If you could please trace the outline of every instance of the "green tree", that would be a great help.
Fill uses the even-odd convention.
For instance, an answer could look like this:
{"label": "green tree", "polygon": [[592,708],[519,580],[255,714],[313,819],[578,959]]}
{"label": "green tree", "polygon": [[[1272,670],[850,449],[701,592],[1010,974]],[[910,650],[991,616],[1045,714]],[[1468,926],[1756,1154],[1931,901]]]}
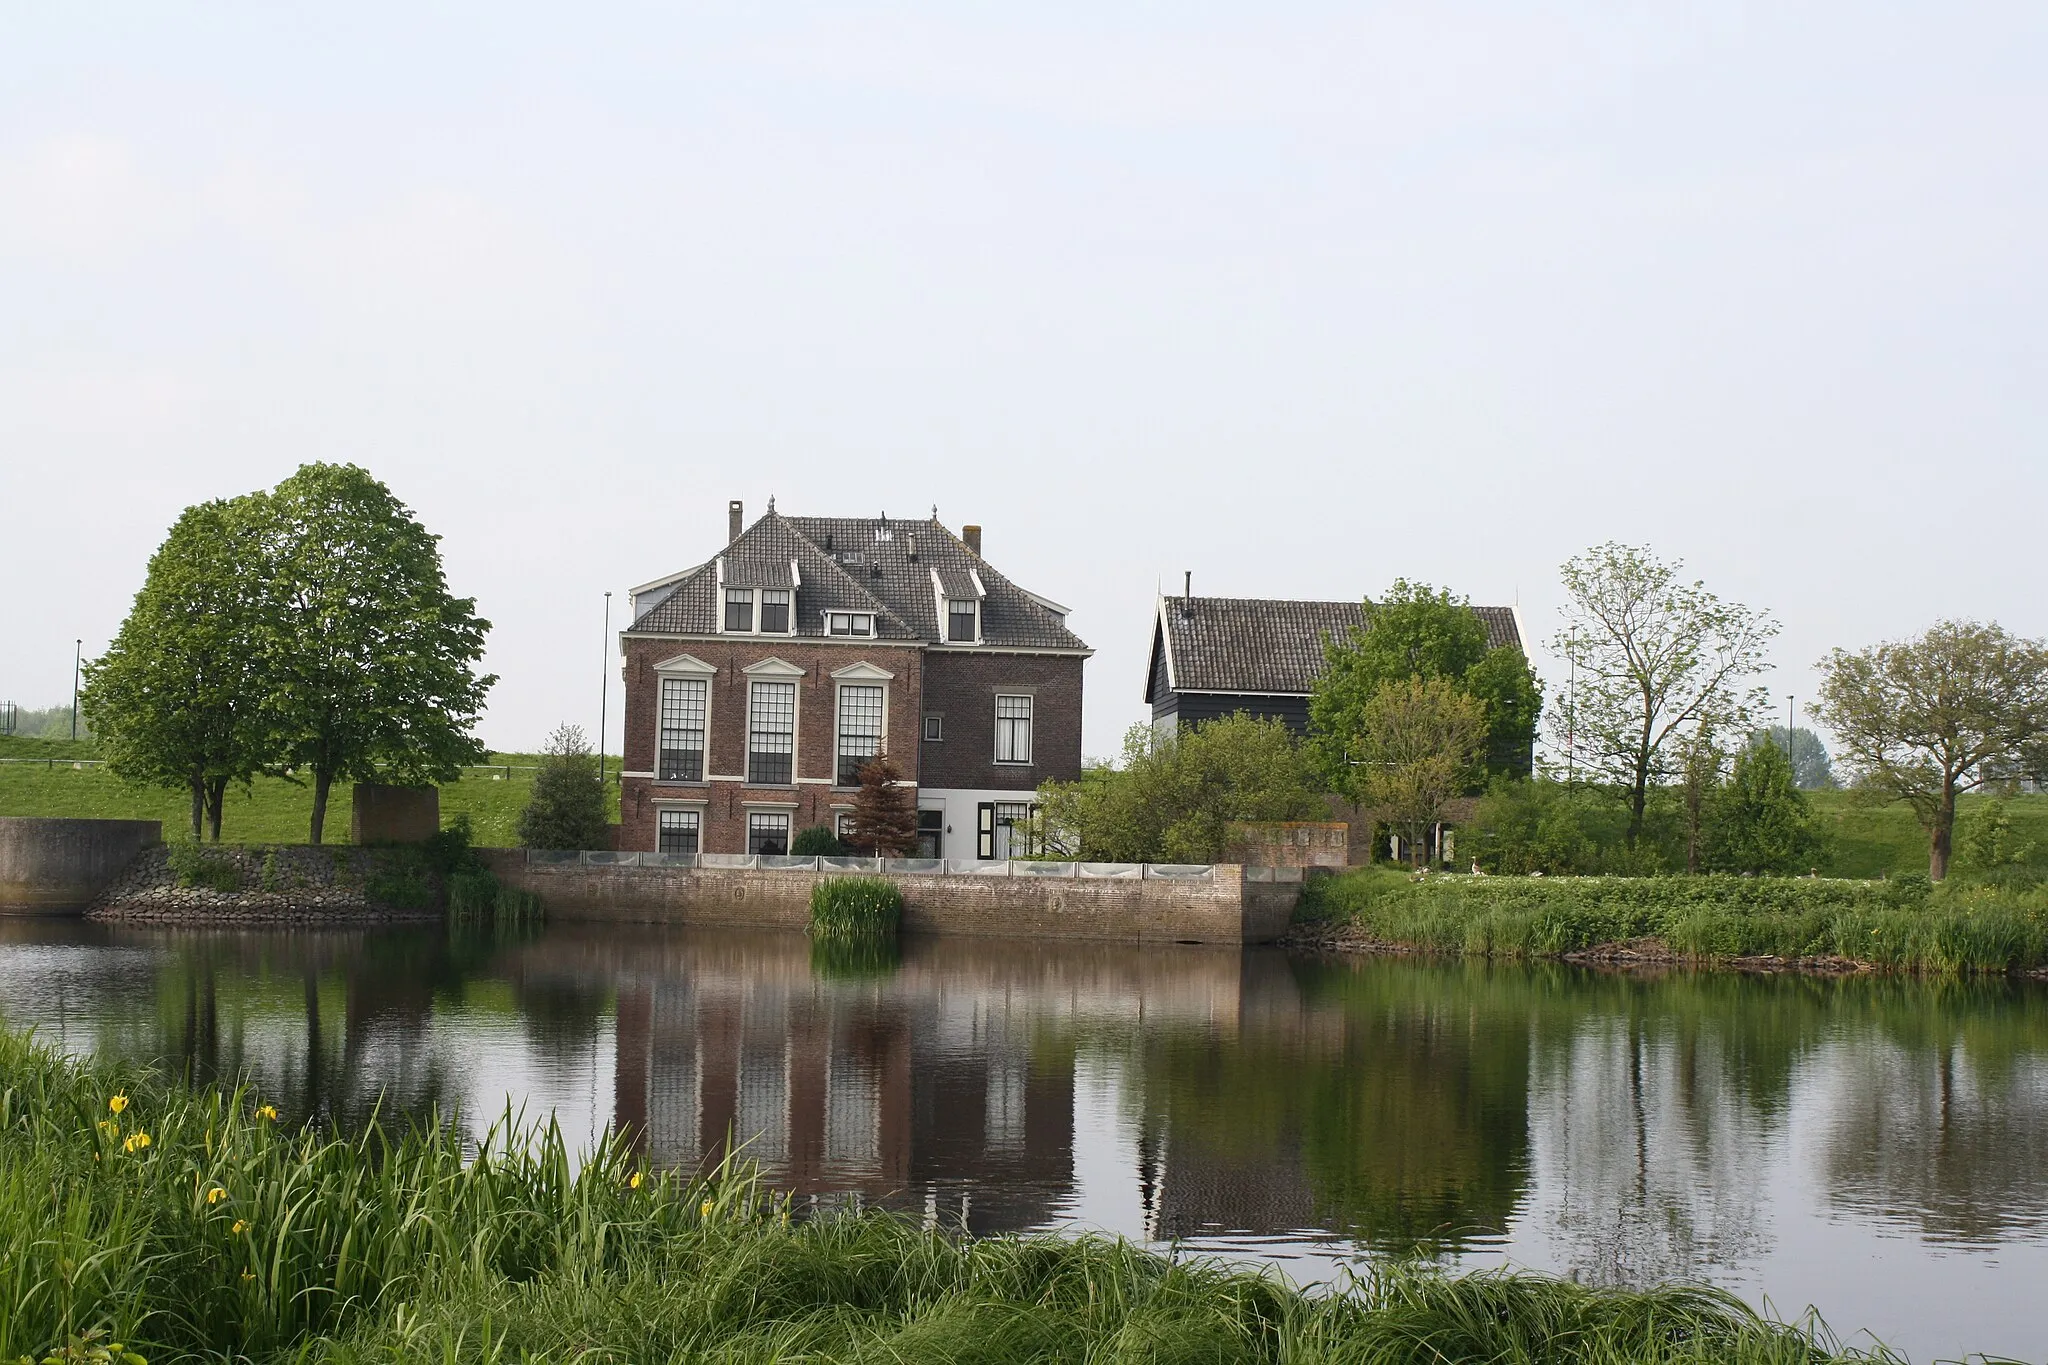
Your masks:
{"label": "green tree", "polygon": [[1486,737],[1485,707],[1443,677],[1414,677],[1382,686],[1367,704],[1352,749],[1353,771],[1360,775],[1356,784],[1364,801],[1405,835],[1412,862],[1418,864],[1431,827],[1441,820],[1446,803],[1470,784]]}
{"label": "green tree", "polygon": [[552,732],[543,747],[542,757],[529,800],[518,821],[518,836],[523,847],[556,850],[601,850],[609,844],[607,796],[597,757],[581,727],[565,723]]}
{"label": "green tree", "polygon": [[263,656],[268,686],[263,706],[279,771],[310,775],[313,789],[310,842],[321,843],[329,793],[336,780],[375,780],[422,784],[451,780],[484,752],[472,732],[495,676],[476,673],[489,623],[476,617],[473,599],[454,598],[447,589],[436,538],[380,482],[354,465],[308,464],[281,483],[264,502]]}
{"label": "green tree", "polygon": [[1725,756],[1710,735],[1695,731],[1681,743],[1679,792],[1685,836],[1687,874],[1698,874],[1702,867],[1714,802],[1721,785]]}
{"label": "green tree", "polygon": [[1486,627],[1466,600],[1426,585],[1397,579],[1379,599],[1364,602],[1365,623],[1346,640],[1325,641],[1325,668],[1311,692],[1309,751],[1329,788],[1358,800],[1363,795],[1350,761],[1351,748],[1363,731],[1366,711],[1374,696],[1388,684],[1412,678],[1446,678],[1481,702],[1486,715],[1483,771],[1524,777],[1530,773],[1542,689],[1519,649],[1509,646],[1489,648]]}
{"label": "green tree", "polygon": [[1746,732],[1767,701],[1767,693],[1745,681],[1764,667],[1764,650],[1779,628],[1767,614],[1719,599],[1699,582],[1683,583],[1678,561],[1662,562],[1648,548],[1609,543],[1593,548],[1562,565],[1567,628],[1555,637],[1552,648],[1574,668],[1574,686],[1552,723],[1554,737],[1593,778],[1610,783],[1624,795],[1630,812],[1626,841],[1632,850],[1642,836],[1651,787],[1676,775],[1686,735]]}
{"label": "green tree", "polygon": [[2013,824],[2006,800],[1990,796],[1978,803],[1973,811],[1958,821],[1954,866],[1961,871],[1983,874],[2026,865],[2034,856],[2038,842],[2023,838]]}
{"label": "green tree", "polygon": [[1748,745],[1736,758],[1730,776],[1710,800],[1711,819],[1707,843],[1710,863],[1716,870],[1751,873],[1793,873],[1810,869],[1821,842],[1805,794],[1795,785],[1794,770],[1782,746],[1765,742]]}
{"label": "green tree", "polygon": [[189,793],[193,838],[202,838],[202,821],[219,842],[224,792],[232,782],[245,782],[262,768],[268,753],[258,711],[265,689],[250,585],[257,579],[258,542],[249,499],[207,502],[185,510],[149,562],[144,585],[107,652],[85,667],[81,706],[115,775],[132,784],[183,788]]}
{"label": "green tree", "polygon": [[851,844],[871,857],[905,857],[917,847],[917,818],[915,786],[907,782],[898,766],[884,753],[864,763],[859,771],[860,787],[854,798]]}
{"label": "green tree", "polygon": [[1128,730],[1118,766],[1092,769],[1077,783],[1050,782],[1040,788],[1041,815],[1048,852],[1103,861],[1215,862],[1223,856],[1228,825],[1234,822],[1311,819],[1326,813],[1311,764],[1283,722],[1233,714],[1197,726],[1160,733],[1142,723]]}
{"label": "green tree", "polygon": [[1867,788],[1910,804],[1930,836],[1929,876],[1943,880],[1950,860],[1958,795],[1996,780],[2048,745],[2048,643],[2013,636],[1993,622],[1941,621],[1916,639],[1868,647],[1853,653],[1837,648],[1820,666],[1824,675],[1815,715],[1835,732],[1845,758]]}

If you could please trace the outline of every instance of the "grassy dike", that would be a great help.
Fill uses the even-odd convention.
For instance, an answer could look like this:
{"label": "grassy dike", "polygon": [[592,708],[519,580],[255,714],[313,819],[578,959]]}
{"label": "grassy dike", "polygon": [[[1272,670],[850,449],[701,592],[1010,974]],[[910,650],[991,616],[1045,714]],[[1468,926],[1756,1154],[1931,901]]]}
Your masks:
{"label": "grassy dike", "polygon": [[36,1357],[76,1336],[89,1346],[116,1343],[149,1362],[231,1358],[262,1362],[533,1361],[1256,1362],[1811,1362],[1840,1358],[1711,1289],[1596,1290],[1545,1277],[1491,1273],[1449,1277],[1413,1265],[1382,1268],[1343,1294],[1302,1296],[1275,1278],[1159,1256],[1104,1237],[965,1238],[875,1212],[802,1219],[742,1174],[695,1182],[644,1167],[625,1144],[607,1143],[578,1164],[555,1128],[501,1124],[478,1152],[445,1131],[330,1136],[299,1130],[248,1095],[186,1089],[126,1068],[66,1060],[15,1035],[0,1035],[0,1360]]}
{"label": "grassy dike", "polygon": [[1556,957],[1645,940],[1678,958],[1707,963],[1749,958],[1836,959],[1843,965],[1941,973],[2034,971],[2048,966],[2048,887],[2012,888],[1954,883],[1934,887],[1907,877],[1884,882],[1819,878],[1671,877],[1488,877],[1451,874],[1419,879],[1392,868],[1366,868],[1310,881],[1297,914],[1297,931],[1302,937],[1432,952],[1518,958]]}

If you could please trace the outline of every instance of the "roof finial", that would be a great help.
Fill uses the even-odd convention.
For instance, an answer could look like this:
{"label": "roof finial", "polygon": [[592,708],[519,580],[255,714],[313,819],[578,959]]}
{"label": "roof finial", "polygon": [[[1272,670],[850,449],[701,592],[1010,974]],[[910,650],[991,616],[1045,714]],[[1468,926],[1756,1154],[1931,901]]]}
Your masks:
{"label": "roof finial", "polygon": [[939,519],[938,510],[935,502],[931,509],[931,520],[936,523]]}
{"label": "roof finial", "polygon": [[768,512],[773,513],[775,510],[776,497],[772,494],[768,497],[767,508]]}

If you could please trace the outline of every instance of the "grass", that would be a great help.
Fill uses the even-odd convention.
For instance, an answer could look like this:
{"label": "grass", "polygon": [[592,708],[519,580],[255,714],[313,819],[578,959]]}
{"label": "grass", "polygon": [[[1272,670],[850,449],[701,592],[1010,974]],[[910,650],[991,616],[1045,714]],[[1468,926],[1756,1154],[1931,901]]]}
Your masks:
{"label": "grass", "polygon": [[1891,969],[1944,973],[2005,972],[2048,966],[2048,889],[1950,883],[1935,889],[1909,876],[1882,882],[1813,878],[1671,877],[1631,878],[1557,878],[1437,876],[1417,882],[1398,869],[1370,868],[1310,882],[1299,917],[1310,922],[1349,923],[1376,940],[1438,952],[1519,958],[1555,956],[1631,939],[1659,938],[1677,955],[1708,961],[1751,956],[1840,957]]}
{"label": "grass", "polygon": [[12,1035],[0,1036],[0,1360],[45,1351],[72,1336],[122,1343],[151,1362],[233,1358],[255,1362],[767,1361],[860,1362],[1389,1362],[1816,1362],[1836,1356],[1713,1289],[1601,1290],[1527,1273],[1450,1276],[1403,1263],[1381,1266],[1338,1294],[1302,1295],[1275,1277],[1161,1256],[1103,1237],[965,1238],[877,1212],[799,1218],[745,1174],[724,1170],[703,1181],[648,1169],[617,1139],[574,1161],[555,1126],[502,1122],[475,1152],[446,1128],[334,1136],[295,1128],[241,1093],[191,1089],[101,1062],[73,1062]]}
{"label": "grass", "polygon": [[[1900,803],[1878,803],[1851,791],[1819,791],[1806,794],[1826,838],[1826,858],[1822,872],[1841,878],[1879,878],[1902,872],[1926,872],[1928,865],[1928,837],[1910,808]],[[2030,794],[2004,798],[2015,836],[2035,844],[2033,864],[2048,870],[2048,794]],[[1966,819],[1984,798],[1966,795],[1959,805],[1959,815]]]}
{"label": "grass", "polygon": [[901,890],[887,878],[862,876],[834,876],[821,879],[811,888],[810,931],[814,938],[893,939],[898,932],[903,906]]}
{"label": "grass", "polygon": [[[184,792],[127,786],[101,766],[70,766],[96,758],[98,749],[91,743],[0,737],[0,759],[33,759],[39,762],[0,762],[0,816],[160,820],[168,837],[189,828],[189,799]],[[515,847],[517,820],[531,793],[535,755],[492,754],[493,764],[466,769],[461,780],[440,787],[443,825],[467,814],[480,846]],[[240,843],[304,843],[309,836],[312,788],[276,778],[257,778],[246,791],[231,788],[223,802],[223,841]],[[354,784],[339,783],[331,792],[325,834],[328,842],[346,842]],[[606,760],[612,820],[618,819],[618,759]]]}

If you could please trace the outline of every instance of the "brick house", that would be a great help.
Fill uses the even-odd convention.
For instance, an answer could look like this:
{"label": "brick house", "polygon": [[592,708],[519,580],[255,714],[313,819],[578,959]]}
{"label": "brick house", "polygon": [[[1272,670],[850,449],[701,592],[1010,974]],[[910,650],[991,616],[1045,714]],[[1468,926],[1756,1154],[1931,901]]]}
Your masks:
{"label": "brick house", "polygon": [[767,513],[744,529],[741,503],[729,504],[729,544],[706,563],[632,589],[633,624],[621,633],[626,706],[619,848],[671,852],[785,852],[795,832],[814,825],[844,830],[865,761],[885,751],[916,787],[921,856],[995,860],[1022,851],[1039,782],[1080,777],[1083,663],[1092,651],[1065,626],[1066,609],[1009,581],[982,559],[980,527],[964,527],[960,538],[932,519],[787,517],[771,501]]}

